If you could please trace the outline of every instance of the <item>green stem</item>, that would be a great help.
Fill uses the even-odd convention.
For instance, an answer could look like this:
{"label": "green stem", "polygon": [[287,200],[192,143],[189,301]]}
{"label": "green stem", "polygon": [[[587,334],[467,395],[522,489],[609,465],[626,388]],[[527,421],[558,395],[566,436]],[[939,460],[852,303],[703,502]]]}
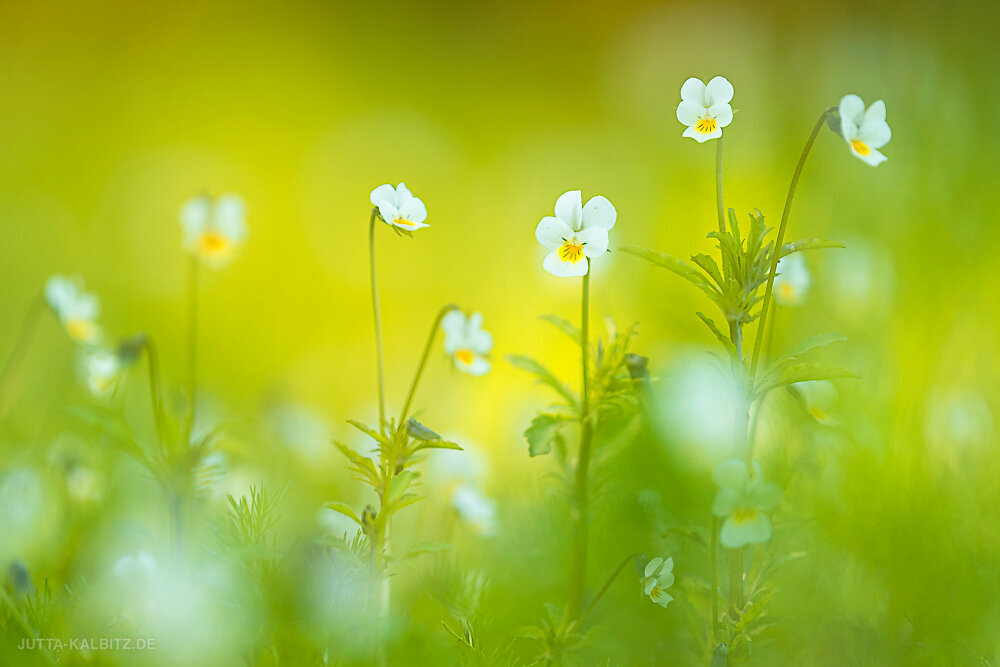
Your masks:
{"label": "green stem", "polygon": [[717,517],[713,515],[712,517],[710,549],[711,587],[712,631],[713,632],[712,639],[713,643],[718,640],[719,621],[718,600],[719,579],[718,564],[718,558],[719,522]]}
{"label": "green stem", "polygon": [[197,257],[191,257],[189,264],[188,293],[188,322],[189,326],[188,333],[188,357],[187,380],[188,396],[187,415],[185,427],[185,444],[189,444],[194,423],[196,398],[197,361],[198,307],[198,282],[199,266]]}
{"label": "green stem", "polygon": [[570,583],[569,616],[573,619],[580,618],[586,574],[588,543],[588,507],[589,503],[588,470],[590,464],[593,429],[589,411],[590,406],[589,389],[589,304],[590,261],[588,257],[588,270],[582,280],[581,319],[581,335],[582,399],[580,411],[581,433],[579,454],[575,471],[574,544]]}
{"label": "green stem", "polygon": [[717,140],[716,171],[716,183],[718,218],[719,232],[725,232],[725,222],[722,178],[723,164],[723,138],[721,135]]}
{"label": "green stem", "polygon": [[11,353],[0,375],[0,420],[5,416],[10,406],[10,396],[16,379],[26,355],[33,333],[45,304],[43,296],[39,293],[33,299],[23,320]]}
{"label": "green stem", "polygon": [[168,502],[170,515],[171,537],[173,548],[176,556],[179,557],[183,554],[184,546],[184,509],[183,498],[179,490],[168,491]]}
{"label": "green stem", "polygon": [[[734,415],[735,425],[734,429],[737,440],[734,448],[737,456],[741,454],[749,455],[747,440],[749,417],[743,392],[745,391],[745,377],[743,353],[742,347],[743,337],[742,323],[736,322],[730,322],[730,329],[731,341],[735,349],[738,374],[735,379],[739,384],[738,398],[740,402]],[[729,550],[730,611],[735,619],[738,615],[744,606],[743,575],[743,549]],[[748,471],[751,464],[748,462]]]}
{"label": "green stem", "polygon": [[164,447],[163,438],[163,423],[164,419],[163,404],[159,388],[159,366],[158,357],[154,343],[148,335],[143,334],[143,345],[147,356],[150,396],[155,427],[157,432],[157,438],[162,448]]}
{"label": "green stem", "polygon": [[383,350],[381,317],[376,276],[375,240],[375,226],[378,215],[378,208],[373,208],[370,221],[370,274],[377,358],[377,377],[378,393],[379,427],[380,433],[385,434],[385,403]]}
{"label": "green stem", "polygon": [[582,612],[579,617],[581,621],[585,618],[611,586],[624,567],[631,561],[641,554],[635,552],[626,557],[616,568],[599,591],[594,598]]}
{"label": "green stem", "polygon": [[770,302],[778,263],[780,259],[791,206],[803,168],[813,145],[829,114],[834,111],[835,107],[830,107],[822,113],[812,131],[804,147],[797,164],[790,184],[773,249],[771,265],[756,333],[755,341],[750,369],[750,377],[755,379],[760,356]]}
{"label": "green stem", "polygon": [[437,333],[443,319],[448,313],[458,309],[458,305],[450,304],[443,307],[437,315],[433,323],[415,375],[399,418],[399,424],[402,424],[406,418],[412,403],[415,393],[424,370]]}

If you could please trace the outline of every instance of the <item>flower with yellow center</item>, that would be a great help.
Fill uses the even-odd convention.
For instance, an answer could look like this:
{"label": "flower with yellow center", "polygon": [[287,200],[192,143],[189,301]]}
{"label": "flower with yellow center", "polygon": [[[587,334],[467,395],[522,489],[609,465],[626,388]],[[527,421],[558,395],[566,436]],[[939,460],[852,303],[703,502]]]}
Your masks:
{"label": "flower with yellow center", "polygon": [[69,336],[77,343],[92,345],[98,343],[103,335],[97,320],[100,309],[99,299],[95,294],[85,291],[82,279],[78,277],[71,278],[61,275],[54,275],[46,282],[44,293],[46,301],[55,313]]}
{"label": "flower with yellow center", "polygon": [[187,252],[202,262],[215,268],[222,268],[232,260],[247,234],[245,219],[245,203],[239,196],[232,194],[225,194],[214,200],[206,195],[202,195],[185,202],[180,211],[180,220],[183,244]]}
{"label": "flower with yellow center", "polygon": [[388,224],[402,230],[411,231],[430,226],[424,223],[427,217],[427,212],[424,203],[413,195],[404,183],[400,183],[395,189],[389,184],[380,185],[371,192],[370,201],[377,209],[382,220]]}
{"label": "flower with yellow center", "polygon": [[733,459],[720,464],[714,472],[714,478],[719,489],[712,506],[713,515],[725,519],[720,532],[720,540],[725,548],[736,549],[746,545],[766,542],[771,537],[771,524],[766,512],[780,504],[783,492],[775,485],[764,481],[760,465],[754,461],[752,477],[743,461]]}
{"label": "flower with yellow center", "polygon": [[456,368],[473,376],[482,376],[492,368],[487,358],[493,346],[492,335],[482,329],[482,316],[478,311],[467,318],[460,310],[452,310],[445,315],[441,323],[445,336],[444,343],[445,351],[454,361]]}
{"label": "flower with yellow center", "polygon": [[886,122],[886,111],[884,102],[880,100],[876,101],[866,110],[862,99],[858,95],[849,94],[842,98],[838,110],[841,123],[841,134],[849,146],[852,153],[863,161],[872,166],[876,166],[888,159],[878,150],[891,140],[891,131]]}
{"label": "flower with yellow center", "polygon": [[822,380],[792,383],[791,387],[798,393],[802,400],[807,413],[820,424],[828,426],[835,426],[838,422],[831,414],[831,409],[837,397],[836,387],[830,381]]}
{"label": "flower with yellow center", "polygon": [[724,77],[716,76],[707,85],[697,78],[690,78],[682,85],[681,92],[682,100],[677,108],[676,114],[679,121],[687,127],[682,136],[693,138],[700,143],[722,136],[722,129],[730,124],[733,118],[733,111],[730,105],[734,92],[732,84]]}
{"label": "flower with yellow center", "polygon": [[100,398],[106,397],[114,393],[122,376],[123,366],[118,354],[110,350],[98,348],[86,353],[83,359],[83,369],[87,386],[94,395]]}
{"label": "flower with yellow center", "polygon": [[536,238],[549,252],[543,262],[543,268],[557,277],[582,276],[588,274],[589,260],[595,258],[607,252],[609,241],[608,232],[616,223],[617,211],[607,198],[599,195],[592,198],[583,206],[581,190],[567,192],[560,196],[555,203],[555,216],[545,216],[536,227]]}
{"label": "flower with yellow center", "polygon": [[674,584],[673,565],[672,558],[663,559],[657,556],[648,562],[643,572],[642,585],[643,594],[649,596],[652,601],[664,608],[674,599],[665,591]]}
{"label": "flower with yellow center", "polygon": [[784,257],[779,261],[773,286],[775,298],[781,305],[792,306],[801,304],[811,285],[811,277],[803,255],[796,253]]}

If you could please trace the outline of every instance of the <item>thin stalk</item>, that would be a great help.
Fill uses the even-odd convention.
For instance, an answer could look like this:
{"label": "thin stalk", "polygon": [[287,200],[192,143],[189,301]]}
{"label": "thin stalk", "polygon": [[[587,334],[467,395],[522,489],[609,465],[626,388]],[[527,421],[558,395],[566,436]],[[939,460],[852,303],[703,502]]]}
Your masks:
{"label": "thin stalk", "polygon": [[718,597],[719,582],[718,559],[719,522],[717,517],[713,515],[712,518],[710,549],[711,586],[712,628],[713,633],[712,638],[713,644],[717,639],[719,624]]}
{"label": "thin stalk", "polygon": [[10,406],[10,395],[23,362],[26,357],[27,351],[45,302],[42,295],[38,294],[32,299],[21,325],[11,353],[0,375],[0,420],[5,416]]}
{"label": "thin stalk", "polygon": [[[734,416],[737,442],[735,444],[736,455],[749,454],[748,441],[749,414],[747,409],[746,402],[742,395],[745,385],[743,349],[743,323],[731,322],[730,327],[731,341],[735,347],[738,374],[736,379],[739,383],[739,391],[740,403]],[[734,619],[744,605],[743,576],[743,549],[729,550],[729,569],[730,609]]]}
{"label": "thin stalk", "polygon": [[787,195],[773,250],[771,265],[756,333],[755,341],[750,369],[751,378],[756,377],[756,372],[758,367],[769,307],[773,290],[773,285],[782,248],[791,207],[797,187],[798,182],[811,149],[829,114],[834,111],[835,107],[830,107],[822,113],[807,140],[796,166]]}
{"label": "thin stalk", "polygon": [[175,555],[179,557],[183,554],[184,547],[184,510],[182,494],[178,491],[174,490],[168,492],[168,502],[170,515],[171,535],[171,539]]}
{"label": "thin stalk", "polygon": [[198,302],[198,287],[199,265],[197,257],[191,257],[189,264],[188,291],[188,357],[187,380],[188,397],[187,414],[185,429],[186,433],[185,444],[189,444],[195,417],[197,371]]}
{"label": "thin stalk", "polygon": [[381,316],[376,277],[375,240],[375,225],[378,214],[378,208],[373,208],[370,221],[370,236],[369,240],[370,254],[370,274],[377,358],[377,376],[379,419],[379,432],[385,434],[385,403],[384,380],[383,350]]}
{"label": "thin stalk", "polygon": [[147,357],[151,404],[155,426],[157,433],[157,439],[163,448],[164,444],[162,441],[163,431],[163,405],[159,387],[159,366],[158,355],[154,344],[152,340],[148,335],[143,335],[143,346],[146,352]]}
{"label": "thin stalk", "polygon": [[721,135],[717,140],[716,171],[716,183],[718,218],[719,232],[725,232],[725,223],[722,176],[723,168],[723,139]]}
{"label": "thin stalk", "polygon": [[640,554],[636,552],[631,554],[624,559],[616,568],[599,591],[594,598],[582,612],[580,616],[581,621],[585,618],[610,587],[627,564]]}
{"label": "thin stalk", "polygon": [[588,543],[588,513],[589,507],[588,470],[591,458],[592,426],[589,411],[589,304],[590,262],[588,257],[588,270],[582,280],[581,319],[581,334],[582,398],[580,411],[581,433],[579,454],[575,472],[575,490],[574,545],[570,584],[569,613],[571,619],[580,618],[586,574]]}
{"label": "thin stalk", "polygon": [[437,333],[444,317],[450,312],[459,309],[455,304],[450,304],[443,307],[437,315],[433,323],[421,358],[416,372],[398,421],[399,425],[404,422],[411,406],[415,393],[424,370]]}

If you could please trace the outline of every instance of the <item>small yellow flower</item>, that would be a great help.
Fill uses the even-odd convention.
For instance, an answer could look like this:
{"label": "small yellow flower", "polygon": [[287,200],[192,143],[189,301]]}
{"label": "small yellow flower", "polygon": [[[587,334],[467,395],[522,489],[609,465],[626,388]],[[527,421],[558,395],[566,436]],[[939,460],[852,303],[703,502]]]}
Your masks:
{"label": "small yellow flower", "polygon": [[247,236],[245,217],[245,203],[239,196],[232,194],[225,194],[214,200],[204,194],[186,202],[181,208],[180,217],[183,244],[186,251],[200,261],[215,268],[221,268],[230,263]]}

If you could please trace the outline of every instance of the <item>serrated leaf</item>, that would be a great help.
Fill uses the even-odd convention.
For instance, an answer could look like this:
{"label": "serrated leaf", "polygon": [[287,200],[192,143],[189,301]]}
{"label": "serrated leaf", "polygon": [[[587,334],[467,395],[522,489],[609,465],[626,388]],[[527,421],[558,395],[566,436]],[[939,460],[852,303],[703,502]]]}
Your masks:
{"label": "serrated leaf", "polygon": [[384,436],[370,427],[360,422],[353,420],[347,420],[347,422],[379,443],[385,444],[386,440]]}
{"label": "serrated leaf", "polygon": [[541,320],[550,323],[579,345],[582,339],[580,328],[563,318],[549,314],[540,317]]}
{"label": "serrated leaf", "polygon": [[692,261],[706,272],[715,282],[721,291],[725,281],[717,264],[711,256],[704,254],[696,254],[691,257]]}
{"label": "serrated leaf", "polygon": [[626,245],[621,251],[641,258],[657,266],[669,270],[687,280],[710,296],[714,299],[719,295],[719,291],[711,284],[706,276],[696,268],[684,261],[664,253]]}
{"label": "serrated leaf", "polygon": [[541,364],[530,357],[519,355],[508,355],[507,358],[512,365],[535,375],[538,381],[550,387],[566,399],[570,406],[576,407],[577,403],[577,399],[569,389],[551,371]]}
{"label": "serrated leaf", "polygon": [[784,257],[793,253],[806,250],[829,248],[844,248],[845,246],[837,242],[818,238],[799,240],[791,243],[787,243],[782,246],[782,251],[779,257]]}
{"label": "serrated leaf", "polygon": [[715,336],[720,343],[725,347],[730,354],[735,356],[735,348],[730,338],[724,335],[717,327],[712,319],[700,312],[696,312],[696,314],[706,325]]}
{"label": "serrated leaf", "polygon": [[390,492],[386,499],[386,504],[392,504],[401,498],[409,488],[414,479],[414,473],[408,470],[404,470],[391,478]]}
{"label": "serrated leaf", "polygon": [[523,434],[529,445],[529,453],[531,457],[550,453],[554,441],[561,426],[570,419],[566,416],[542,413],[536,416]]}
{"label": "serrated leaf", "polygon": [[799,382],[845,378],[858,378],[856,374],[836,365],[819,363],[801,362],[786,366],[778,377],[767,381],[757,390],[757,394],[761,395],[775,388]]}
{"label": "serrated leaf", "polygon": [[333,501],[325,503],[325,507],[346,516],[356,522],[361,527],[361,521],[352,508],[345,503],[337,501]]}
{"label": "serrated leaf", "polygon": [[372,460],[356,452],[349,447],[341,443],[334,441],[335,446],[354,464],[359,473],[364,474],[373,485],[377,486],[379,479],[379,474]]}

